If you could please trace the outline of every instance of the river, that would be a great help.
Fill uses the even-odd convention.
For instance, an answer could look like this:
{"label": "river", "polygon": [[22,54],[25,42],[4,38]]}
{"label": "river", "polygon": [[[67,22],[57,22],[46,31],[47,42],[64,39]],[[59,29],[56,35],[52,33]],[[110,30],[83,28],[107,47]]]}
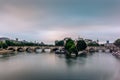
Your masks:
{"label": "river", "polygon": [[0,80],[120,80],[120,60],[116,58],[109,53],[95,53],[86,57],[68,58],[67,58],[63,55],[56,55],[53,53],[45,52],[47,53],[28,53],[24,52],[22,53],[18,53],[14,55],[4,56],[0,58]]}

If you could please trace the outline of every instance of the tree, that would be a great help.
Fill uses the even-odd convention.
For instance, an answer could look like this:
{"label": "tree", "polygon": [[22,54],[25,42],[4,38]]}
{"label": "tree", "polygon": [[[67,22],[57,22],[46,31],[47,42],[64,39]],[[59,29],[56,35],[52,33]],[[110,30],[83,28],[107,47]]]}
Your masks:
{"label": "tree", "polygon": [[62,40],[58,41],[57,39],[55,42],[55,46],[64,46],[64,41]]}
{"label": "tree", "polygon": [[2,46],[3,42],[1,40],[0,42],[0,48],[4,48]]}
{"label": "tree", "polygon": [[9,46],[38,46],[38,44],[37,43],[29,42],[24,42],[16,41],[6,40],[6,42],[5,43]]}
{"label": "tree", "polygon": [[114,46],[115,45],[118,47],[120,47],[120,39],[118,39],[114,42]]}
{"label": "tree", "polygon": [[72,54],[70,53],[75,53],[77,57],[79,51],[85,50],[87,47],[87,45],[84,40],[79,40],[76,42],[78,44],[75,44],[75,42],[71,39],[69,39],[66,41],[65,48],[69,53],[70,56]]}
{"label": "tree", "polygon": [[78,53],[78,52],[74,42],[72,39],[69,39],[66,41],[65,48],[69,53],[68,55],[72,56],[71,55],[71,53],[75,53],[77,57]]}
{"label": "tree", "polygon": [[6,44],[9,46],[15,46],[15,43],[13,41],[7,40],[6,39]]}
{"label": "tree", "polygon": [[4,42],[0,41],[0,48],[3,48],[4,49],[8,47],[8,45]]}
{"label": "tree", "polygon": [[2,45],[4,49],[5,49],[9,46],[5,43],[2,44],[4,45]]}
{"label": "tree", "polygon": [[87,47],[87,45],[84,40],[79,40],[78,39],[77,44],[76,46],[78,51],[81,51],[86,49]]}
{"label": "tree", "polygon": [[99,46],[99,44],[95,42],[90,42],[92,43],[88,43],[88,46]]}

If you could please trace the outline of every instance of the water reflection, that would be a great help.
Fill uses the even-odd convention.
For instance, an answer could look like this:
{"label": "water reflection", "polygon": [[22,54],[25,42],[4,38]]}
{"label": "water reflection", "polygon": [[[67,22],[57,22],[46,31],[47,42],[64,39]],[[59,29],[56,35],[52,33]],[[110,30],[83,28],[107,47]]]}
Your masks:
{"label": "water reflection", "polygon": [[63,80],[67,79],[68,80],[120,80],[119,73],[120,75],[120,60],[117,59],[110,54],[98,53],[96,53],[87,57],[86,57],[66,58],[64,55],[56,55],[52,53],[51,54],[47,52],[45,53],[38,53],[40,54],[33,53],[29,54],[25,52],[24,53],[20,53],[9,55],[10,56],[0,58],[0,80]]}

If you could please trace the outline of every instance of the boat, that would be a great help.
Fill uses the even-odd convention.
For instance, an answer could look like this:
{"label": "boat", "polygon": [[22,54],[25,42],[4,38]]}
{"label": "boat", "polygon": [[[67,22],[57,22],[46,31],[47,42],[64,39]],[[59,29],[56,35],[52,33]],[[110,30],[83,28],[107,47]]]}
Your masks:
{"label": "boat", "polygon": [[57,50],[56,49],[55,54],[65,54],[67,52],[64,50]]}

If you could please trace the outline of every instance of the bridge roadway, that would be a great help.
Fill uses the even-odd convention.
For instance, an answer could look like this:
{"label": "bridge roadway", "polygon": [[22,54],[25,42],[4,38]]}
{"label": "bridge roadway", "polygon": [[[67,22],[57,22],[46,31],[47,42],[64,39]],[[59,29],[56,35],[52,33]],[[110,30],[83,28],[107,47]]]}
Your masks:
{"label": "bridge roadway", "polygon": [[6,49],[9,50],[21,52],[27,51],[28,52],[32,52],[38,50],[36,49],[41,49],[42,52],[45,52],[45,49],[50,49],[50,52],[52,52],[58,49],[63,49],[65,47],[59,46],[10,46]]}

